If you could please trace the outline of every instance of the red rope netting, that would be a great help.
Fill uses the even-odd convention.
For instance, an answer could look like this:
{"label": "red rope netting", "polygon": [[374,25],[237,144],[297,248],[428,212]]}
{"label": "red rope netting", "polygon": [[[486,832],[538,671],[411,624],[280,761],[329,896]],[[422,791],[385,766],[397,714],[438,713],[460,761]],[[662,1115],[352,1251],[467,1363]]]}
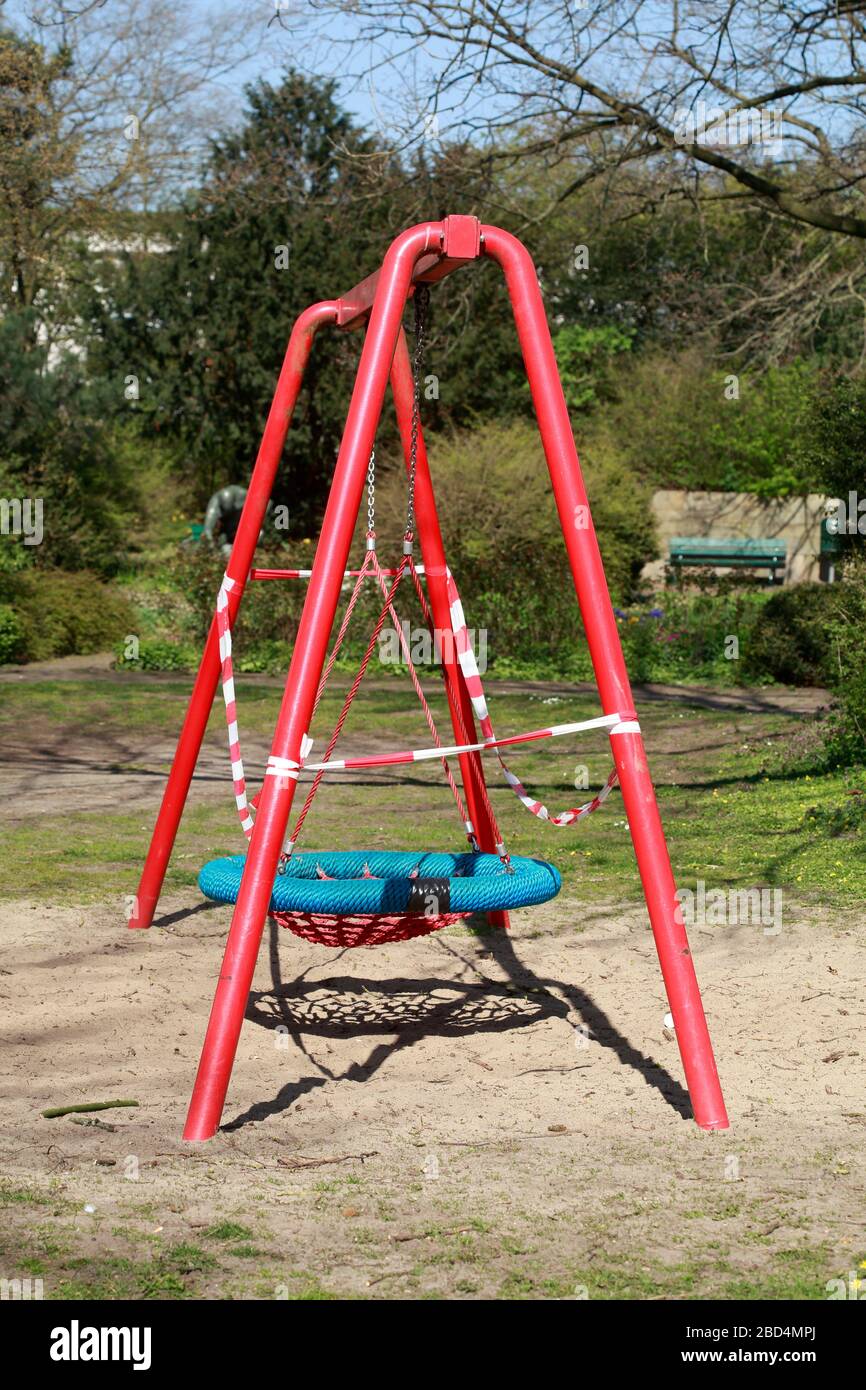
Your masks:
{"label": "red rope netting", "polygon": [[[270,912],[271,920],[305,940],[337,948],[372,946],[405,940],[429,934],[466,917],[472,913],[341,915],[294,912]],[[392,584],[386,585],[375,550],[369,550],[366,555],[319,686],[313,712],[317,708],[343,641],[365,577],[374,574],[382,593],[384,602],[358,671],[348,692],[323,758],[326,763],[333,753],[352,703],[362,682],[379,635],[388,617],[392,620],[402,646],[414,687],[436,747],[442,747],[439,734],[425,698],[394,605],[394,598],[407,566],[411,569],[416,586],[420,587],[415,568],[408,556],[403,557]],[[323,776],[321,770],[313,780],[290,837],[289,844],[294,848]],[[442,764],[461,819],[466,823],[467,816],[460,793],[446,760],[442,758]],[[423,615],[430,623],[429,611]]]}
{"label": "red rope netting", "polygon": [[353,948],[363,946],[373,946],[401,941],[429,934],[473,914],[469,913],[444,913],[429,917],[417,914],[331,916],[323,914],[271,912],[270,916],[280,927],[287,928],[297,936],[306,940],[331,947]]}

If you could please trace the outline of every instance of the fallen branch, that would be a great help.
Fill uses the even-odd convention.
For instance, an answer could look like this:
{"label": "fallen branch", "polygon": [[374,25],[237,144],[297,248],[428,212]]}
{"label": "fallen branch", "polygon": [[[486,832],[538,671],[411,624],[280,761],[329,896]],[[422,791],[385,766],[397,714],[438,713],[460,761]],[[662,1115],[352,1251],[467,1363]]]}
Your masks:
{"label": "fallen branch", "polygon": [[413,1272],[411,1268],[388,1272],[368,1281],[368,1287],[371,1287],[387,1279],[409,1275]]}
{"label": "fallen branch", "polygon": [[392,1242],[401,1243],[424,1239],[432,1239],[438,1236],[456,1234],[472,1233],[476,1228],[464,1224],[449,1228],[432,1228],[421,1232],[400,1234],[392,1236]]}
{"label": "fallen branch", "polygon": [[75,1104],[46,1110],[41,1113],[43,1118],[55,1118],[64,1116],[69,1114],[99,1111],[110,1108],[123,1107],[137,1107],[140,1103],[136,1100],[115,1100],[111,1101]]}
{"label": "fallen branch", "polygon": [[277,1162],[279,1166],[283,1166],[293,1170],[323,1166],[356,1159],[363,1162],[367,1157],[376,1155],[378,1150],[355,1154],[346,1154],[334,1157],[316,1158],[308,1158],[301,1156],[294,1158],[286,1158],[278,1157]]}

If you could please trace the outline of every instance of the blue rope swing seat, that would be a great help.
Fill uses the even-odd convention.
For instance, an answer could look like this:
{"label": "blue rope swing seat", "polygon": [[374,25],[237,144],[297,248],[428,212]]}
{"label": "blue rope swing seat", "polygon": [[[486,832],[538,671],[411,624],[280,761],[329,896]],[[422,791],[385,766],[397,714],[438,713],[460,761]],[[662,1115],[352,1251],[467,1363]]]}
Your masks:
{"label": "blue rope swing seat", "polygon": [[[561,890],[561,878],[555,867],[542,860],[512,855],[508,872],[497,854],[384,851],[305,853],[289,860],[275,879],[269,913],[279,923],[305,939],[336,947],[375,945],[424,935],[472,914],[525,907],[547,901]],[[246,856],[240,855],[211,861],[203,867],[198,880],[204,895],[219,902],[236,902]]]}

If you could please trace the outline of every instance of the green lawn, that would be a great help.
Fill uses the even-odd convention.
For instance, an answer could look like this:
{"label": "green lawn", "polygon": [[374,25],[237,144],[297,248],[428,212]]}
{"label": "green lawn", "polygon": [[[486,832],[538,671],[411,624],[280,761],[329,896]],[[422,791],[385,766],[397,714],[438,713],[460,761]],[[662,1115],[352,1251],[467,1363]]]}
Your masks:
{"label": "green lawn", "polygon": [[[701,878],[709,888],[781,887],[828,903],[866,899],[866,854],[862,819],[849,824],[844,814],[865,782],[857,772],[794,775],[786,766],[785,745],[803,721],[781,713],[755,714],[666,703],[650,705],[640,712],[675,871],[683,887]],[[106,739],[105,772],[139,769],[148,759],[151,736],[169,748],[181,723],[189,682],[132,677],[119,681],[48,681],[0,687],[0,738],[34,749],[44,735]],[[116,811],[91,812],[60,806],[56,815],[16,816],[1,832],[6,856],[17,868],[0,886],[3,895],[79,901],[132,892],[152,826],[153,810],[130,812],[119,794]],[[419,849],[461,844],[461,832],[436,763],[338,785],[325,781],[301,842],[312,848],[360,843]],[[531,817],[504,788],[494,758],[487,759],[496,813],[513,852],[547,856],[561,868],[568,892],[593,901],[639,898],[640,890],[620,796],[616,790],[600,811],[575,827],[558,830]],[[575,768],[585,762],[591,790],[603,784],[610,766],[605,736],[594,733],[579,741],[534,744],[507,751],[507,759],[532,791],[554,810],[578,804],[592,792],[574,790]],[[208,784],[206,801],[187,810],[167,880],[173,886],[192,885],[203,860],[244,847],[233,808],[226,755],[226,785]],[[346,732],[372,735],[380,748],[425,745],[430,738],[410,690],[398,685],[362,691],[351,712]],[[598,713],[589,697],[549,703],[534,695],[500,695],[491,682],[491,702],[497,730],[504,733]],[[275,723],[281,692],[277,686],[240,684],[241,731],[266,739]],[[341,694],[326,694],[317,719],[318,747],[338,716]],[[215,738],[223,739],[222,702],[216,702],[210,726]],[[112,762],[111,738],[123,735],[126,753]],[[823,813],[838,807],[837,825]]]}

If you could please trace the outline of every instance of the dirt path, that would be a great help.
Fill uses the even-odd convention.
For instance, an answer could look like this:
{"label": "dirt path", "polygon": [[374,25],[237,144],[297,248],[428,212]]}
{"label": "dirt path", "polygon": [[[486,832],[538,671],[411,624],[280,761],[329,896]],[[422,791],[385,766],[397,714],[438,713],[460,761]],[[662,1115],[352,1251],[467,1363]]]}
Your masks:
{"label": "dirt path", "polygon": [[[88,813],[122,808],[126,811],[142,810],[151,820],[155,816],[177,741],[162,734],[143,737],[141,730],[102,729],[95,733],[52,728],[44,722],[27,730],[0,735],[0,825],[18,823],[23,803],[31,816]],[[731,720],[708,732],[705,718],[682,712],[675,720],[655,719],[655,707],[644,714],[643,726],[657,786],[705,777],[708,758],[742,736],[755,737],[755,721],[746,710],[731,709]],[[227,795],[230,767],[222,728],[209,731],[203,744],[190,790],[190,807],[207,803],[216,804]],[[347,731],[339,745],[345,755],[393,751],[395,736],[373,730]],[[261,785],[271,746],[262,735],[244,733],[243,746],[245,767],[251,787]],[[406,783],[405,769],[380,768],[365,774],[368,785],[401,787]],[[357,776],[334,773],[328,783],[335,788],[356,788]],[[746,716],[741,729],[738,713]]]}
{"label": "dirt path", "polygon": [[[812,714],[829,703],[830,693],[820,688],[760,687],[756,688],[667,685],[655,683],[633,685],[637,704],[667,702],[716,709],[741,709],[755,713],[776,711],[799,715]],[[0,683],[16,684],[43,681],[98,679],[112,684],[138,681],[174,683],[192,681],[191,674],[150,672],[139,674],[112,670],[113,655],[108,653],[88,656],[73,656],[19,666],[9,665],[0,667]],[[543,697],[593,694],[597,688],[590,682],[502,680],[490,683],[502,694],[535,694]],[[284,678],[244,673],[244,684],[283,689]],[[378,682],[372,678],[365,681],[365,689],[395,689],[394,681]],[[349,679],[336,672],[328,685],[336,690],[348,688]],[[438,690],[441,683],[421,681],[425,691]]]}
{"label": "dirt path", "polygon": [[[155,813],[175,751],[176,734],[144,734],[140,728],[118,728],[117,723],[88,728],[61,726],[42,718],[0,732],[0,824],[16,822],[25,801],[31,816],[110,810],[116,807]],[[717,747],[739,734],[737,715],[783,714],[795,718],[807,716],[829,700],[825,691],[779,688],[760,691],[645,686],[635,688],[635,701],[643,714],[646,734],[657,777],[664,768],[664,780],[677,781],[692,771],[696,753],[708,754],[705,722],[683,706],[730,712],[732,722],[716,732]],[[178,683],[178,674],[140,677],[101,668],[103,658],[73,657],[54,662],[0,670],[0,682],[97,679],[108,684]],[[191,790],[191,806],[225,791],[228,767],[224,734],[219,723],[205,738]],[[552,708],[591,691],[591,686],[558,683],[502,681],[490,684],[494,695],[532,695]],[[244,759],[251,784],[259,785],[270,750],[270,739],[244,729]],[[394,738],[368,731],[357,735],[349,729],[341,745],[348,754],[391,750]],[[401,774],[381,769],[370,776],[379,784],[396,784]],[[244,674],[243,683],[280,688],[281,681]],[[681,707],[675,720],[658,718],[663,709]],[[178,693],[176,722],[179,729],[186,702]],[[369,681],[366,688],[394,690],[393,683]],[[330,783],[338,786],[346,780],[335,774]],[[335,690],[342,685],[339,675],[332,679]]]}

